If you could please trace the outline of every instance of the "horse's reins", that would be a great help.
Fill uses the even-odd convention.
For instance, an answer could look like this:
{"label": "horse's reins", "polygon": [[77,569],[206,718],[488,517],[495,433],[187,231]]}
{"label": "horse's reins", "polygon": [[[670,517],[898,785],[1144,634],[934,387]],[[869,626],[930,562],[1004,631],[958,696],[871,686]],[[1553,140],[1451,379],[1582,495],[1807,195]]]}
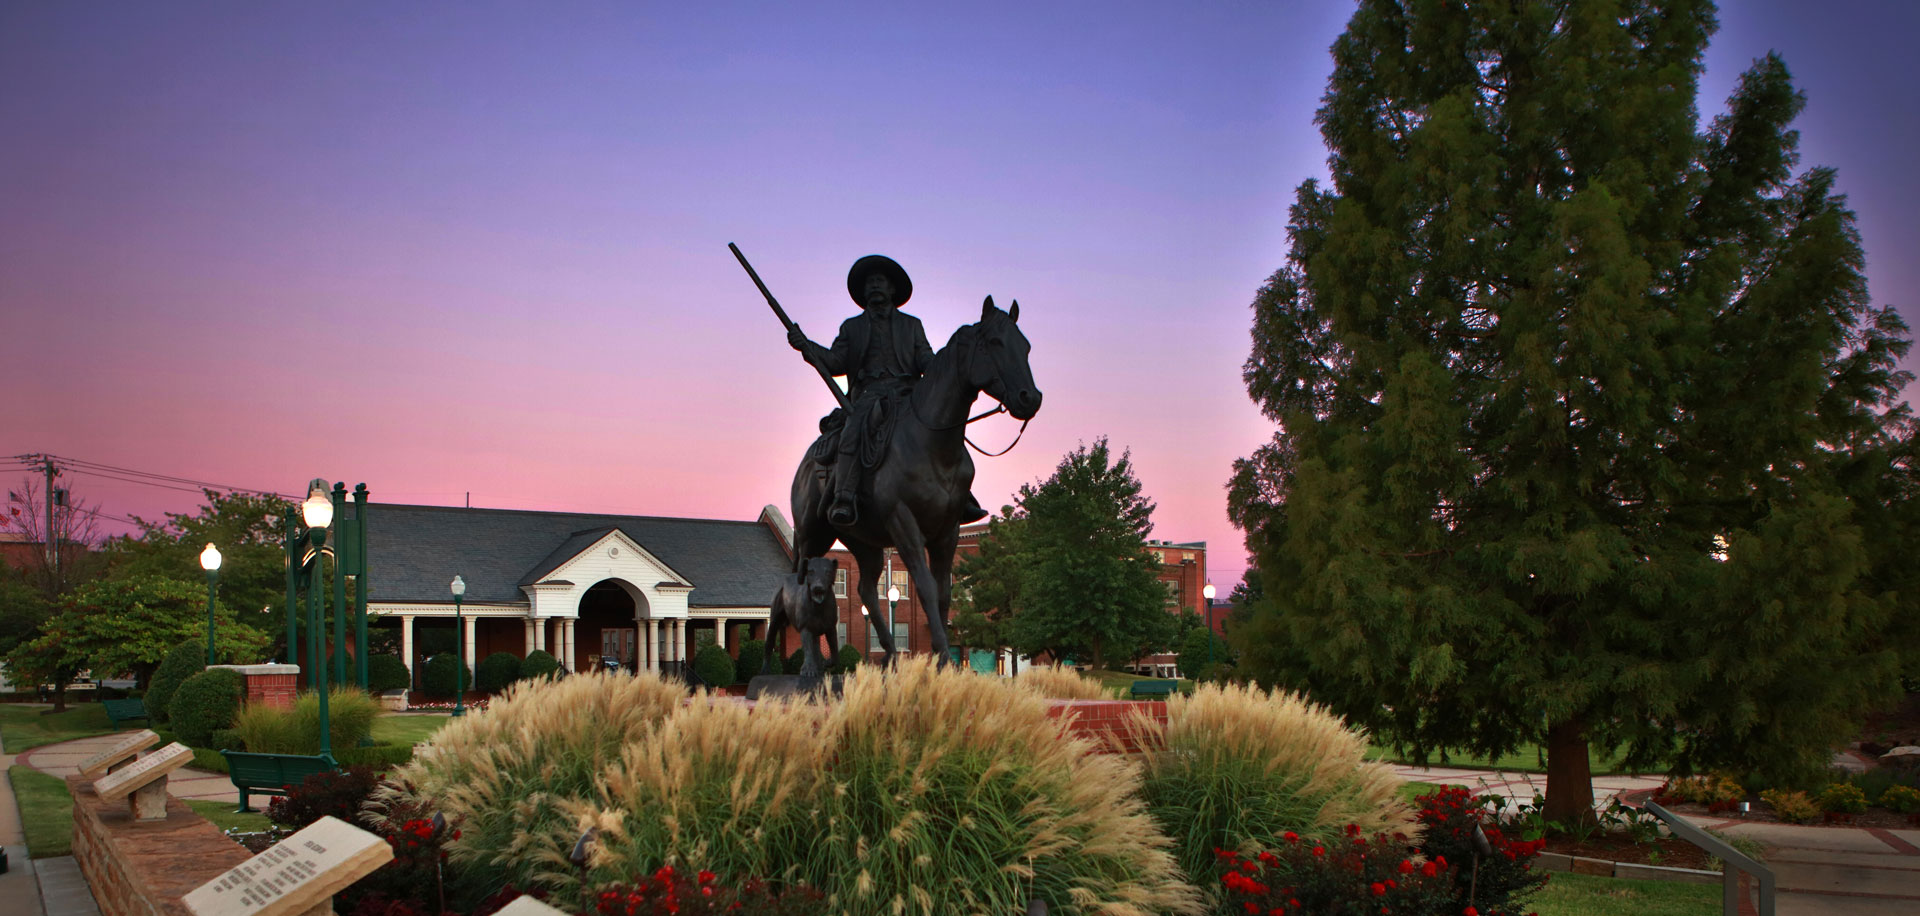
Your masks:
{"label": "horse's reins", "polygon": [[[1003,404],[998,404],[993,408],[950,426],[937,427],[927,422],[918,410],[917,399],[919,389],[916,385],[909,393],[907,400],[916,420],[923,426],[934,432],[941,432],[963,427],[999,413],[1008,412]],[[1022,426],[1013,441],[1004,449],[998,452],[989,453],[963,434],[963,442],[985,457],[998,457],[1008,453],[1020,440],[1032,418],[1022,421]],[[978,349],[978,341],[977,337],[969,342],[969,351]]]}

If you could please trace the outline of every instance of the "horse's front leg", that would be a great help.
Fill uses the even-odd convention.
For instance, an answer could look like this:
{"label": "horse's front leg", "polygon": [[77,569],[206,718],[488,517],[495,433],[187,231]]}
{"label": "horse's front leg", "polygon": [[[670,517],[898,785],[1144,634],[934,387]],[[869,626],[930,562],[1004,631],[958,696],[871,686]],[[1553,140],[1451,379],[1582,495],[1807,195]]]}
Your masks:
{"label": "horse's front leg", "polygon": [[937,589],[935,606],[932,612],[936,616],[944,633],[951,620],[952,570],[957,549],[958,527],[956,526],[948,532],[929,538],[927,550],[928,565]]}
{"label": "horse's front leg", "polygon": [[929,651],[935,655],[938,665],[946,666],[952,663],[949,650],[949,643],[939,601],[940,589],[927,560],[927,546],[916,520],[906,507],[900,506],[888,520],[888,527],[899,556],[907,567],[914,590],[921,596],[921,603],[929,632]]}
{"label": "horse's front leg", "polygon": [[856,559],[860,574],[857,592],[866,612],[867,625],[885,651],[882,666],[890,669],[895,659],[895,649],[892,634],[885,622],[884,606],[880,602],[877,584],[882,567],[882,549],[863,543],[855,542],[846,544]]}

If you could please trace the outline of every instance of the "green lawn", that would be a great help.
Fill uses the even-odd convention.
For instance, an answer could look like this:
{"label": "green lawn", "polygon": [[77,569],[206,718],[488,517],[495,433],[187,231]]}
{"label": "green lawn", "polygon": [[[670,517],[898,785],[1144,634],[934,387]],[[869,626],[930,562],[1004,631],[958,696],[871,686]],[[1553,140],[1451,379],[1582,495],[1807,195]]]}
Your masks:
{"label": "green lawn", "polygon": [[245,832],[261,832],[273,827],[272,823],[261,813],[235,813],[235,801],[219,801],[187,800],[186,804],[196,812],[222,830],[237,828]]}
{"label": "green lawn", "polygon": [[[1374,760],[1389,760],[1400,764],[1471,769],[1491,769],[1510,772],[1544,773],[1543,752],[1537,745],[1525,744],[1516,750],[1492,759],[1462,752],[1450,754],[1444,762],[1438,755],[1431,755],[1424,761],[1396,753],[1392,747],[1376,745],[1368,747],[1367,758]],[[1590,749],[1590,764],[1593,775],[1612,774],[1626,772],[1619,767],[1617,758],[1604,756]]]}
{"label": "green lawn", "polygon": [[1541,892],[1530,901],[1529,908],[1542,916],[1711,916],[1721,911],[1721,886],[1672,882],[1627,880],[1555,872]]}
{"label": "green lawn", "polygon": [[7,772],[20,813],[30,857],[35,859],[70,855],[73,817],[71,799],[63,779],[39,772],[26,765],[13,765]]}
{"label": "green lawn", "polygon": [[372,727],[371,736],[374,741],[379,743],[409,746],[421,743],[427,740],[450,720],[450,716],[443,714],[386,714],[375,719]]}
{"label": "green lawn", "polygon": [[113,732],[113,728],[104,708],[97,703],[71,704],[67,710],[58,714],[42,715],[50,707],[0,703],[0,739],[7,753],[14,754],[40,746]]}

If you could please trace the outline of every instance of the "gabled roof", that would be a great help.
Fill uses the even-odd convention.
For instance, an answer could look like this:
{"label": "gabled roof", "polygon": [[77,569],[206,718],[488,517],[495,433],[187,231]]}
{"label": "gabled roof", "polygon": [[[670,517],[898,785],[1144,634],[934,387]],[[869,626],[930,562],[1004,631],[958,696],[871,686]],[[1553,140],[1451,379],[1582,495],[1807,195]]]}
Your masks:
{"label": "gabled roof", "polygon": [[790,567],[789,557],[774,530],[760,522],[399,505],[374,503],[367,505],[369,596],[373,601],[450,603],[449,583],[456,573],[467,582],[466,602],[526,602],[521,586],[535,583],[615,529],[691,583],[690,607],[765,606]]}

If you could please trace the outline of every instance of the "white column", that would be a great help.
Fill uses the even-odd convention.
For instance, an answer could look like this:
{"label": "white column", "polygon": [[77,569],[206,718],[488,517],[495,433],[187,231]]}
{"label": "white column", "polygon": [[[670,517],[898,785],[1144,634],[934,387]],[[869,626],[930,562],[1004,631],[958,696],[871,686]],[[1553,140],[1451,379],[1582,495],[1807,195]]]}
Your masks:
{"label": "white column", "polygon": [[414,615],[400,615],[402,648],[401,657],[411,677],[413,671],[414,657],[413,634],[413,627]]}
{"label": "white column", "polygon": [[647,669],[656,673],[660,672],[660,631],[658,619],[649,618],[645,629],[647,642],[649,647]]}
{"label": "white column", "polygon": [[572,618],[562,619],[563,637],[564,665],[570,672],[576,670],[576,628],[577,620]]}
{"label": "white column", "polygon": [[546,650],[546,639],[547,621],[543,618],[533,620],[534,648],[538,650]]}
{"label": "white column", "polygon": [[727,620],[723,618],[715,621],[715,643],[723,650],[727,648]]}
{"label": "white column", "polygon": [[529,617],[523,621],[523,644],[522,659],[533,650],[533,639],[536,622],[533,618]]}
{"label": "white column", "polygon": [[477,661],[475,657],[476,629],[476,619],[463,615],[462,622],[463,631],[460,636],[465,650],[464,660],[469,669],[470,674],[477,666]]}

